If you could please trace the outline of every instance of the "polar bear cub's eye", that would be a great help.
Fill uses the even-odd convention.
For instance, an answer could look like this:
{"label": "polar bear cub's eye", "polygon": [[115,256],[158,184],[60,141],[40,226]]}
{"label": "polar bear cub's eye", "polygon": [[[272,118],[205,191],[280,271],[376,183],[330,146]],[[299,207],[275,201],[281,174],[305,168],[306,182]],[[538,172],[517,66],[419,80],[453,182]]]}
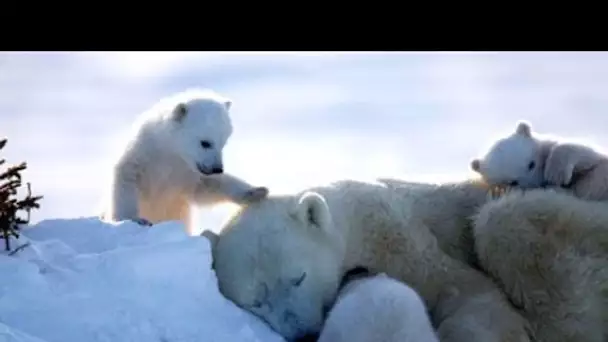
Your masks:
{"label": "polar bear cub's eye", "polygon": [[211,148],[212,146],[211,142],[210,142],[207,140],[201,140],[201,142],[200,143],[202,148],[207,149]]}
{"label": "polar bear cub's eye", "polygon": [[535,167],[535,163],[536,162],[532,161],[528,164],[528,170],[530,170],[530,171],[534,169]]}

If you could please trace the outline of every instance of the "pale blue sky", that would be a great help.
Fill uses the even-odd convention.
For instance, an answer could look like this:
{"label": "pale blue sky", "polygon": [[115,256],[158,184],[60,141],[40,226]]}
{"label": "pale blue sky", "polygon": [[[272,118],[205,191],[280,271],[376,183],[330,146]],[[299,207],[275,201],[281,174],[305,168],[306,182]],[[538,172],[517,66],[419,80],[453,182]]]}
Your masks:
{"label": "pale blue sky", "polygon": [[[395,177],[433,181],[455,180],[470,176],[469,163],[497,137],[511,132],[518,118],[529,120],[536,131],[584,139],[603,147],[607,144],[608,106],[608,54],[604,53],[403,53],[252,53],[248,54],[176,53],[0,53],[0,129],[10,139],[4,155],[10,163],[26,160],[30,168],[25,177],[33,183],[34,192],[45,195],[42,209],[33,214],[33,222],[48,218],[91,216],[99,202],[111,157],[135,117],[161,97],[191,87],[209,87],[233,99],[233,120],[235,131],[225,150],[226,170],[251,182],[269,186],[272,192],[287,192],[334,179],[349,178]],[[199,227],[214,229],[232,208],[222,207],[199,213]]]}

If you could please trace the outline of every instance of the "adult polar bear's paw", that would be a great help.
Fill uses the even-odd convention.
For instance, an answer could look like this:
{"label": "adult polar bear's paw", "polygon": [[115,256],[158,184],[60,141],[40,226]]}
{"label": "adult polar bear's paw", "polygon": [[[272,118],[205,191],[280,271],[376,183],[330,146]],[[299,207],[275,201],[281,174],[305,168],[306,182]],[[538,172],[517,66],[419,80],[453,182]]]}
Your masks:
{"label": "adult polar bear's paw", "polygon": [[608,213],[605,204],[581,200],[568,194],[544,190],[532,190],[524,193],[520,192],[509,194],[496,201],[490,202],[481,208],[474,221],[474,230],[477,252],[481,266],[501,285],[509,298],[530,323],[537,341],[592,341],[603,342],[608,335],[607,304],[606,296],[602,294],[608,283]]}

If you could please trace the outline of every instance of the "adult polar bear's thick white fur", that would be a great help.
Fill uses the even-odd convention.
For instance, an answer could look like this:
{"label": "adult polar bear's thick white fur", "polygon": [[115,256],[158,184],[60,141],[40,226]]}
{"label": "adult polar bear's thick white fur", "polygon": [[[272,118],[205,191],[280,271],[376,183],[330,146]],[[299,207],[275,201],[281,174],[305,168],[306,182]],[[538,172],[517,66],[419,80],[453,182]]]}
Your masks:
{"label": "adult polar bear's thick white fur", "polygon": [[224,172],[222,151],[233,130],[229,114],[231,101],[212,90],[202,89],[191,89],[163,99],[139,117],[134,126],[130,139],[113,167],[110,197],[101,217],[116,221],[132,220],[144,223],[154,223],[170,220],[181,220],[186,226],[187,230],[191,232],[190,213],[192,204],[208,205],[224,201],[244,203],[265,197],[269,191],[264,187],[254,187],[246,182]]}
{"label": "adult polar bear's thick white fur", "polygon": [[221,292],[233,302],[261,317],[286,339],[291,340],[321,331],[325,309],[332,304],[338,291],[339,282],[346,271],[358,266],[364,267],[375,273],[384,273],[409,285],[423,297],[441,341],[502,341],[529,342],[525,321],[508,302],[505,296],[491,280],[468,264],[474,262],[469,219],[487,198],[487,188],[474,182],[439,186],[385,180],[379,183],[344,181],[327,186],[317,187],[295,195],[271,196],[262,201],[245,206],[215,238],[211,232],[205,233],[214,243],[214,266]]}
{"label": "adult polar bear's thick white fur", "polygon": [[514,190],[502,197],[483,206],[475,218],[474,231],[477,253],[481,267],[494,278],[531,325],[535,340],[541,342],[608,342],[608,207],[606,203],[585,200],[560,191],[539,189],[526,191]]}
{"label": "adult polar bear's thick white fur", "polygon": [[[608,213],[605,203],[594,203],[546,190],[531,190],[525,194],[514,192],[486,204],[487,189],[472,182],[438,185],[386,181],[382,184],[342,181],[329,186],[315,187],[294,195],[274,196],[242,208],[213,240],[214,266],[222,293],[237,304],[263,318],[288,340],[321,329],[325,306],[333,304],[341,277],[348,270],[358,266],[385,273],[411,286],[423,297],[441,341],[467,342],[472,341],[604,342],[607,328],[608,266]],[[477,250],[479,261],[471,253]]]}
{"label": "adult polar bear's thick white fur", "polygon": [[426,308],[422,299],[412,288],[383,274],[374,276],[361,278],[348,283],[340,292],[337,301],[329,313],[319,338],[317,342],[440,342],[428,317]]}

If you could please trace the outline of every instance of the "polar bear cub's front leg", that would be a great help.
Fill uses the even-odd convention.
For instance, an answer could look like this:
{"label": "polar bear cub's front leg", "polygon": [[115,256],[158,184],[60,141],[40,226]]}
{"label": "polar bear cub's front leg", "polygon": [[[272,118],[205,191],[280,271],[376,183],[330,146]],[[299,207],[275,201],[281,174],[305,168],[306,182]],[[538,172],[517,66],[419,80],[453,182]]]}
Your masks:
{"label": "polar bear cub's front leg", "polygon": [[564,143],[556,146],[552,149],[547,159],[544,175],[546,182],[551,185],[570,188],[576,196],[584,199],[593,200],[608,200],[608,157],[590,147],[578,144],[568,143]]}
{"label": "polar bear cub's front leg", "polygon": [[587,172],[597,165],[601,160],[605,159],[598,153],[592,149],[583,145],[568,143],[564,143],[553,147],[547,159],[544,174],[545,181],[551,184],[562,186],[567,186],[571,184],[575,174]]}
{"label": "polar bear cub's front leg", "polygon": [[109,212],[103,212],[102,217],[107,218],[113,221],[117,221],[130,220],[141,225],[152,225],[152,223],[146,219],[139,216],[139,196],[136,175],[132,172],[133,168],[122,165],[116,167],[115,172],[111,186],[111,199],[109,205]]}
{"label": "polar bear cub's front leg", "polygon": [[247,182],[235,176],[225,173],[206,176],[201,176],[200,182],[196,187],[194,194],[194,201],[200,205],[205,205],[228,201],[239,204],[248,204],[264,198],[268,195],[269,191],[267,187],[259,186],[254,186]]}

